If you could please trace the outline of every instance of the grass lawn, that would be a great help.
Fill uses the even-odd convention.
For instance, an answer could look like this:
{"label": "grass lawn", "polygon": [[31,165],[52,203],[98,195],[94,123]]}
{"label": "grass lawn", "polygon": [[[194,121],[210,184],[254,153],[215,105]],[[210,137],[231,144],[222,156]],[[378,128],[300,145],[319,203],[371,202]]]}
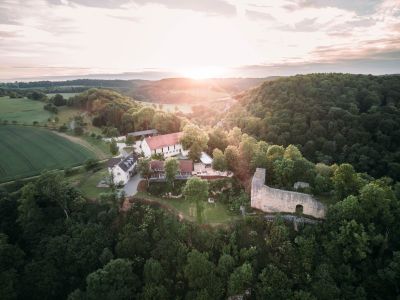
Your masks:
{"label": "grass lawn", "polygon": [[61,106],[63,107],[58,107],[58,114],[53,116],[57,116],[59,120],[58,125],[66,124],[69,127],[70,122],[73,120],[74,116],[78,115],[83,116],[83,119],[85,123],[87,123],[85,130],[90,133],[101,134],[101,129],[92,125],[92,120],[90,116],[89,116],[81,110],[76,108],[65,106]]}
{"label": "grass lawn", "polygon": [[109,188],[100,188],[96,186],[100,181],[108,176],[108,170],[105,168],[93,173],[84,171],[80,173],[67,178],[68,181],[78,189],[80,190],[85,197],[91,199],[95,199],[102,193],[106,193],[112,190]]}
{"label": "grass lawn", "polygon": [[12,121],[16,121],[19,123],[25,123],[31,125],[35,121],[42,123],[46,123],[48,118],[49,118],[53,115],[51,113],[43,109],[45,103],[38,101],[31,100],[26,98],[22,98],[12,99],[7,96],[5,97],[0,97],[0,121],[7,120],[10,124]]}
{"label": "grass lawn", "polygon": [[97,148],[103,152],[106,158],[107,157],[111,157],[110,148],[109,144],[101,139],[98,139],[87,135],[80,136],[80,138],[84,140],[90,144],[91,145]]}
{"label": "grass lawn", "polygon": [[89,149],[60,136],[48,130],[40,128],[6,125],[1,125],[0,128],[0,182],[4,182],[40,174],[43,170],[49,170],[58,169],[80,165],[89,158],[97,158],[96,154]]}
{"label": "grass lawn", "polygon": [[[139,192],[134,196],[140,198],[148,199],[166,206],[171,209],[177,214],[182,216],[183,218],[193,222],[197,221],[196,214],[196,206],[194,202],[187,201],[183,198],[179,199],[170,199],[153,196],[146,192]],[[232,214],[224,204],[220,203],[213,203],[204,202],[202,207],[204,207],[202,220],[204,224],[207,224],[215,226],[216,225],[226,224],[240,217],[239,216]]]}

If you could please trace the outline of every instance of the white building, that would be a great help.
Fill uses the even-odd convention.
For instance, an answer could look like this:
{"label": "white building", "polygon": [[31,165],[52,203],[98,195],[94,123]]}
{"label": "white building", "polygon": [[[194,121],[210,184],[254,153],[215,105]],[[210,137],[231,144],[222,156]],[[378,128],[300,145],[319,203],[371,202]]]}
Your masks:
{"label": "white building", "polygon": [[188,151],[184,150],[180,142],[183,132],[178,132],[176,133],[147,137],[143,141],[141,145],[141,149],[146,157],[150,157],[155,154],[163,154],[165,158],[169,157],[174,156],[181,154],[185,157],[188,153]]}
{"label": "white building", "polygon": [[135,174],[136,170],[137,160],[138,160],[136,155],[134,154],[130,154],[130,155],[124,158],[111,158],[108,162],[108,169],[110,174],[113,178],[114,184],[120,184],[125,185],[134,174]]}

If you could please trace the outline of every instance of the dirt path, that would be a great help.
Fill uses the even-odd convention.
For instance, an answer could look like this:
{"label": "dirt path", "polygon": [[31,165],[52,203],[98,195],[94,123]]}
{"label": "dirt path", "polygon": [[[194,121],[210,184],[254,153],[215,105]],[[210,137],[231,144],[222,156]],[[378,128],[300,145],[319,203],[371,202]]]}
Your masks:
{"label": "dirt path", "polygon": [[103,151],[92,145],[88,142],[78,137],[72,136],[62,133],[55,131],[53,131],[54,133],[67,139],[75,143],[79,144],[84,147],[93,152],[94,152],[99,159],[105,159],[109,157],[103,152]]}

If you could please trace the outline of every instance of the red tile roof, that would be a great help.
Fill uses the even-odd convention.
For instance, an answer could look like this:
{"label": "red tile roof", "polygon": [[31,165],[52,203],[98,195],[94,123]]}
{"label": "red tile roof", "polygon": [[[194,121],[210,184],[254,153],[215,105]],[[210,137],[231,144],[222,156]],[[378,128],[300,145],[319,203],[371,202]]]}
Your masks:
{"label": "red tile roof", "polygon": [[[179,171],[182,173],[191,173],[193,170],[193,161],[191,160],[178,160],[179,164]],[[158,171],[159,170],[163,172],[164,172],[164,161],[156,160],[154,160],[150,162],[150,166],[152,170]]]}
{"label": "red tile roof", "polygon": [[178,133],[173,133],[169,134],[156,136],[150,137],[145,138],[146,143],[147,143],[151,150],[159,149],[163,147],[172,146],[180,143],[179,141],[183,134],[183,132],[176,132]]}
{"label": "red tile roof", "polygon": [[150,162],[150,168],[153,170],[164,170],[164,162],[159,160],[154,160]]}
{"label": "red tile roof", "polygon": [[191,160],[179,160],[180,168],[180,172],[189,173],[191,173],[193,170],[193,161]]}

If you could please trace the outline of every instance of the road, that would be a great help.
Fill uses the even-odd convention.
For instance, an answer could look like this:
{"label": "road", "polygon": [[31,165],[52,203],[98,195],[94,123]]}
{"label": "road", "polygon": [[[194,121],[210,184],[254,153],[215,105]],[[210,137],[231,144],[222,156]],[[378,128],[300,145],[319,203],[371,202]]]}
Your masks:
{"label": "road", "polygon": [[137,174],[133,176],[124,187],[123,190],[124,191],[126,196],[129,197],[135,195],[137,192],[137,188],[139,183],[142,179],[140,175],[141,174]]}

